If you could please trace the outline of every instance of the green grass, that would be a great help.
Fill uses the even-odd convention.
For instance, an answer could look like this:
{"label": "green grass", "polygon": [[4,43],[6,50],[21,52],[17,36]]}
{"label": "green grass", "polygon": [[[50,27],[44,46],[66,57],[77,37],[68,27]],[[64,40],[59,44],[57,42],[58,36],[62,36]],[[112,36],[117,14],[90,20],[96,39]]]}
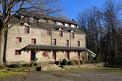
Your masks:
{"label": "green grass", "polygon": [[114,68],[106,67],[103,67],[99,68],[85,68],[77,69],[73,69],[66,70],[64,71],[69,71],[82,70],[100,70],[109,71],[107,70],[112,71],[122,71],[122,68]]}
{"label": "green grass", "polygon": [[8,71],[10,72],[4,72],[0,73],[0,78],[5,77],[12,75],[25,75],[29,73],[25,72],[14,72]]}

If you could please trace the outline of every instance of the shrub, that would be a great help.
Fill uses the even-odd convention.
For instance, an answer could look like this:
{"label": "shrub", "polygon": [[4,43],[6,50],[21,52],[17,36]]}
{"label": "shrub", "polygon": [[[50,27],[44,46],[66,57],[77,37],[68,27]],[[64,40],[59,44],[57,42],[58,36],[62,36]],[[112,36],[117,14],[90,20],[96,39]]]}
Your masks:
{"label": "shrub", "polygon": [[18,64],[20,63],[16,64],[12,64],[8,67],[13,68],[22,68],[23,67],[22,64]]}
{"label": "shrub", "polygon": [[38,64],[36,63],[34,63],[34,66],[38,66]]}
{"label": "shrub", "polygon": [[86,63],[82,60],[80,60],[80,64],[84,64]]}
{"label": "shrub", "polygon": [[31,62],[30,66],[33,67],[34,67],[34,62]]}
{"label": "shrub", "polygon": [[75,65],[75,63],[72,59],[72,61],[69,61],[68,64],[71,65]]}
{"label": "shrub", "polygon": [[23,67],[30,67],[30,64],[23,64]]}
{"label": "shrub", "polygon": [[66,59],[63,59],[63,65],[67,65],[68,63]]}
{"label": "shrub", "polygon": [[80,61],[78,60],[74,60],[74,61],[76,65],[80,65]]}

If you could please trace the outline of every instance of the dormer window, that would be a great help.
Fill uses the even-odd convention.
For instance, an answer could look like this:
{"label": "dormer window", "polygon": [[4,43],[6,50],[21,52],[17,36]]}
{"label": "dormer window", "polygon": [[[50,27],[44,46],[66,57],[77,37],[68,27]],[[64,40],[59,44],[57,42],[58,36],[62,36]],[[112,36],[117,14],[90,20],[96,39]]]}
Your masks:
{"label": "dormer window", "polygon": [[34,18],[34,22],[36,22],[37,24],[38,20],[37,18],[36,18]]}
{"label": "dormer window", "polygon": [[28,17],[26,17],[25,16],[24,21],[28,22]]}
{"label": "dormer window", "polygon": [[56,24],[56,21],[52,20],[52,24]]}
{"label": "dormer window", "polygon": [[43,22],[47,22],[47,19],[45,18],[44,17]]}
{"label": "dormer window", "polygon": [[65,23],[61,22],[61,26],[64,26],[64,24]]}
{"label": "dormer window", "polygon": [[62,37],[63,37],[63,31],[59,31],[59,36]]}
{"label": "dormer window", "polygon": [[68,27],[71,27],[71,24],[68,24]]}
{"label": "dormer window", "polygon": [[33,18],[29,18],[29,22],[33,22],[35,20]]}

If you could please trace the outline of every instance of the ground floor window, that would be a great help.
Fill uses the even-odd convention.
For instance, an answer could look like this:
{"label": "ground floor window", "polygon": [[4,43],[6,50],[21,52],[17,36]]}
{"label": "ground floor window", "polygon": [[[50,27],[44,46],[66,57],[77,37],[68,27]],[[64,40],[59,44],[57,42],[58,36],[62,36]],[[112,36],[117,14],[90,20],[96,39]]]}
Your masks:
{"label": "ground floor window", "polygon": [[15,55],[21,55],[21,50],[15,50]]}
{"label": "ground floor window", "polygon": [[52,59],[55,60],[56,60],[56,51],[53,51],[52,54]]}
{"label": "ground floor window", "polygon": [[78,59],[80,59],[80,52],[78,52],[77,55],[78,55]]}
{"label": "ground floor window", "polygon": [[65,54],[65,59],[70,60],[70,56],[68,51],[66,51]]}

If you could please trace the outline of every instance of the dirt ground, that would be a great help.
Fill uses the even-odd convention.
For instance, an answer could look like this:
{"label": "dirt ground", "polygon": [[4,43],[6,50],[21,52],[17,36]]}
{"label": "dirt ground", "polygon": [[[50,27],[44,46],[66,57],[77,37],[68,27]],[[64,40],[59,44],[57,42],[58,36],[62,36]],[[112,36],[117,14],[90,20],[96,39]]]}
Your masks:
{"label": "dirt ground", "polygon": [[53,71],[47,72],[32,72],[27,75],[12,75],[8,77],[2,78],[0,78],[0,81],[122,81],[122,71],[113,71],[97,70],[79,70],[81,71],[75,70],[77,71],[59,71],[51,72]]}

